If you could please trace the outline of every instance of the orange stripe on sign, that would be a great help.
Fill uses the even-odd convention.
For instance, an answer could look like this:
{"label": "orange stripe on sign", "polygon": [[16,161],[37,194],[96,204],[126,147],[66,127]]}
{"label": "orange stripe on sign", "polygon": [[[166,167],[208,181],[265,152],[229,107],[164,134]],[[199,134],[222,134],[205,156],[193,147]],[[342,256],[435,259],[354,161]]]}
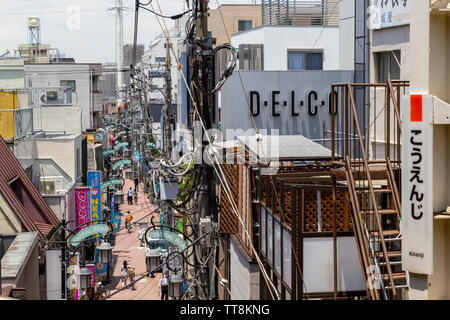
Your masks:
{"label": "orange stripe on sign", "polygon": [[423,110],[422,105],[423,107],[422,100],[422,95],[411,95],[411,99],[410,106],[411,107],[410,114],[410,121],[413,122],[422,122],[423,118]]}

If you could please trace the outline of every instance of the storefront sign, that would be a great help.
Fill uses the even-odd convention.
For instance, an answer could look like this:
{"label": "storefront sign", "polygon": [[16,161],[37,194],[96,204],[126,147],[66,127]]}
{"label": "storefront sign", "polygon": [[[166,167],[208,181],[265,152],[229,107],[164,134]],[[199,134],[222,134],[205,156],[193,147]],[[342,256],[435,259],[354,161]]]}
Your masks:
{"label": "storefront sign", "polygon": [[[301,135],[310,139],[330,138],[332,108],[331,93],[331,84],[336,83],[346,83],[352,81],[353,73],[349,71],[328,71],[324,72],[312,71],[241,71],[242,80],[246,85],[247,90],[242,90],[242,83],[240,78],[237,74],[233,74],[222,87],[221,102],[222,136],[218,135],[218,141],[233,140],[240,136],[255,136],[255,126],[260,129],[262,135]],[[341,93],[335,90],[335,109],[333,113],[337,114],[337,102],[342,98]]]}
{"label": "storefront sign", "polygon": [[369,29],[380,29],[404,25],[410,24],[410,0],[372,0],[369,9]]}
{"label": "storefront sign", "polygon": [[116,170],[119,167],[123,165],[126,165],[131,164],[131,160],[127,159],[123,159],[125,160],[119,160],[118,162],[114,163],[113,167],[112,165],[112,170]]}
{"label": "storefront sign", "polygon": [[402,213],[402,263],[404,270],[421,274],[433,274],[433,268],[433,121],[432,117],[433,111],[433,96],[412,95],[403,97],[402,106],[403,119],[402,130]]}
{"label": "storefront sign", "polygon": [[91,221],[91,217],[90,210],[91,206],[90,201],[90,188],[75,188],[75,204],[76,208],[75,217],[75,222],[77,227]]}
{"label": "storefront sign", "polygon": [[77,247],[81,242],[83,240],[87,238],[96,234],[103,234],[109,232],[109,226],[106,224],[97,224],[93,225],[90,225],[84,228],[74,235],[69,241],[69,242],[72,246]]}
{"label": "storefront sign", "polygon": [[112,179],[107,181],[101,185],[101,191],[103,191],[109,187],[113,185],[120,185],[124,182],[120,179]]}
{"label": "storefront sign", "polygon": [[[101,191],[101,171],[87,171],[87,179],[88,185],[91,189],[91,217],[92,221],[101,221],[102,219]],[[102,240],[94,236],[95,241],[99,241]]]}
{"label": "storefront sign", "polygon": [[187,248],[187,244],[185,240],[183,240],[180,236],[173,232],[171,232],[167,230],[152,230],[150,233],[149,237],[152,239],[164,239],[176,246],[177,246],[180,251],[182,251],[186,249]]}

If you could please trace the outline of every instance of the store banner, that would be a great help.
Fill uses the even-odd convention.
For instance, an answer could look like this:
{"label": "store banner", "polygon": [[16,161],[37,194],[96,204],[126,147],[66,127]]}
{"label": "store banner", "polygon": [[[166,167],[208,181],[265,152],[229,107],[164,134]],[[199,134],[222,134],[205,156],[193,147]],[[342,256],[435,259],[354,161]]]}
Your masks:
{"label": "store banner", "polygon": [[433,271],[433,116],[433,97],[428,95],[412,95],[403,97],[402,104],[402,185],[402,224],[401,228],[402,236],[402,265],[404,270],[415,273],[432,275]]}
{"label": "store banner", "polygon": [[106,263],[101,263],[97,260],[99,260],[99,255],[97,249],[95,252],[95,278],[97,282],[99,281],[103,281],[107,279],[108,264]]}
{"label": "store banner", "polygon": [[[75,214],[75,218],[76,228],[86,223],[91,221],[91,216],[90,212],[91,208],[90,193],[90,188],[75,188],[75,206],[76,210]],[[84,226],[78,230],[82,230],[85,226]]]}
{"label": "store banner", "polygon": [[[91,214],[92,220],[94,224],[99,223],[93,221],[101,221],[102,219],[101,191],[101,171],[87,171],[87,183],[91,190],[90,196]],[[97,234],[93,236],[94,241],[101,241],[101,239]]]}
{"label": "store banner", "polygon": [[395,26],[408,25],[410,22],[410,0],[371,0],[369,7],[369,29],[379,29],[395,27]]}
{"label": "store banner", "polygon": [[110,213],[110,223],[112,224],[113,228],[113,232],[114,232],[118,231],[121,227],[121,219],[122,215],[120,212],[116,212],[114,211]]}

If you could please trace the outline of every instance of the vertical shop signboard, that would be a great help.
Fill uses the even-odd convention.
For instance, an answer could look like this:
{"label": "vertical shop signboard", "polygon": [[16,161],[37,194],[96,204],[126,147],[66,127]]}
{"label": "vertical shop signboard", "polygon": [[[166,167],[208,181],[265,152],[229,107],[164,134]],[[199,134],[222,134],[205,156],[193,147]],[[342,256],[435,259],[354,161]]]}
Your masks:
{"label": "vertical shop signboard", "polygon": [[433,268],[433,116],[433,97],[428,95],[404,96],[402,106],[402,187],[402,223],[401,227],[402,237],[402,264],[405,271],[422,274],[433,274]]}
{"label": "vertical shop signboard", "polygon": [[[102,219],[101,191],[101,171],[88,171],[87,176],[88,185],[91,190],[90,201],[91,211],[91,215],[93,224],[99,223],[97,221],[101,221]],[[98,234],[93,236],[93,241],[100,241],[101,239]]]}
{"label": "vertical shop signboard", "polygon": [[[91,216],[90,212],[91,208],[90,195],[90,188],[75,188],[75,205],[76,211],[75,215],[76,227],[78,227],[86,223],[91,221]],[[82,226],[79,230],[83,229],[86,226]]]}
{"label": "vertical shop signboard", "polygon": [[118,231],[121,227],[121,220],[122,214],[119,212],[114,211],[110,213],[110,221],[113,227],[113,232],[114,232]]}

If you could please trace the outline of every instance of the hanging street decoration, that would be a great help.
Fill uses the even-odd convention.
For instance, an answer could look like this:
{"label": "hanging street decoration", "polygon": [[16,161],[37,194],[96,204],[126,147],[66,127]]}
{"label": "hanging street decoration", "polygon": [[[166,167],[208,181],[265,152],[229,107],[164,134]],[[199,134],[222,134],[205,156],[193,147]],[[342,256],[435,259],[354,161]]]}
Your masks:
{"label": "hanging street decoration", "polygon": [[111,155],[115,153],[115,150],[111,149],[106,149],[108,150],[104,150],[103,153],[104,156]]}
{"label": "hanging street decoration", "polygon": [[122,180],[123,179],[113,179],[108,181],[107,181],[101,185],[101,190],[103,191],[109,187],[113,185],[121,185],[123,183]]}
{"label": "hanging street decoration", "polygon": [[86,227],[81,230],[77,233],[69,240],[69,244],[73,246],[74,247],[78,247],[76,246],[80,245],[81,241],[91,236],[98,234],[103,234],[108,233],[110,229],[108,225],[106,224],[94,224]]}
{"label": "hanging street decoration", "polygon": [[122,165],[127,165],[131,164],[131,160],[127,159],[122,160],[118,161],[112,166],[112,170],[115,170]]}
{"label": "hanging street decoration", "polygon": [[150,238],[155,239],[164,239],[178,247],[180,251],[184,251],[187,247],[187,245],[186,241],[181,238],[180,236],[173,232],[166,230],[160,230],[156,229],[150,231]]}

